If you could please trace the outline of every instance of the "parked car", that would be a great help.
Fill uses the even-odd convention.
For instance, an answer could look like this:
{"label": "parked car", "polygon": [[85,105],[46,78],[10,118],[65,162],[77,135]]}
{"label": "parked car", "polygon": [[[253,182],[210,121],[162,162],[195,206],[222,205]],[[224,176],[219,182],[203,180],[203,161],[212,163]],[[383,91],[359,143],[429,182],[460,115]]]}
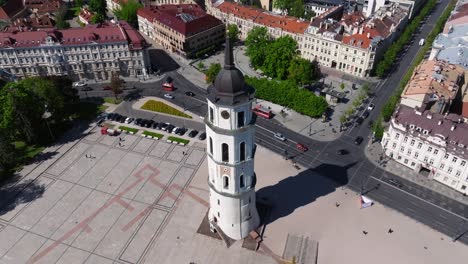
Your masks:
{"label": "parked car", "polygon": [[399,188],[402,188],[403,186],[403,184],[399,181],[395,179],[389,179],[388,182],[393,185]]}
{"label": "parked car", "polygon": [[174,127],[170,132],[170,133],[174,134],[178,134],[176,133],[178,132],[180,128],[178,127]]}
{"label": "parked car", "polygon": [[202,132],[199,136],[198,138],[201,140],[205,140],[206,138],[206,132]]}
{"label": "parked car", "polygon": [[157,127],[158,127],[160,123],[156,122],[154,122],[152,126],[153,129],[157,129]]}
{"label": "parked car", "polygon": [[194,96],[196,95],[192,92],[189,91],[185,93],[185,95],[193,97]]}
{"label": "parked car", "polygon": [[360,136],[356,137],[356,138],[354,142],[356,145],[360,145],[362,143],[363,139],[363,137]]}
{"label": "parked car", "polygon": [[139,126],[144,127],[145,127],[147,122],[149,121],[145,119],[144,119],[140,122]]}
{"label": "parked car", "polygon": [[356,124],[356,126],[361,125],[363,123],[364,119],[362,117],[358,117],[360,118],[357,118],[355,122]]}
{"label": "parked car", "polygon": [[129,117],[125,119],[125,123],[128,124],[132,123],[135,119],[131,117]]}
{"label": "parked car", "polygon": [[127,118],[126,116],[120,116],[119,120],[117,120],[119,121],[117,122],[124,123]]}
{"label": "parked car", "polygon": [[73,85],[75,87],[83,87],[87,85],[84,81],[77,81],[79,82],[74,82]]}
{"label": "parked car", "polygon": [[275,133],[274,136],[275,138],[281,141],[286,141],[286,138],[280,133]]}
{"label": "parked car", "polygon": [[163,131],[167,131],[167,129],[170,124],[171,123],[163,123],[161,124],[161,128]]}
{"label": "parked car", "polygon": [[188,129],[183,127],[182,128],[181,127],[177,133],[178,135],[182,136],[186,133]]}
{"label": "parked car", "polygon": [[148,128],[152,127],[152,126],[155,121],[153,120],[148,120],[148,122],[146,122],[145,127]]}
{"label": "parked car", "polygon": [[112,119],[115,114],[113,113],[109,113],[106,117],[107,120],[112,120]]}
{"label": "parked car", "polygon": [[174,125],[170,124],[166,127],[166,132],[171,133],[172,133],[172,132],[175,127]]}
{"label": "parked car", "polygon": [[299,143],[297,143],[296,146],[297,149],[303,152],[304,152],[308,151],[308,147],[303,144]]}
{"label": "parked car", "polygon": [[370,104],[369,105],[367,108],[370,112],[371,111],[375,108],[375,105],[372,103]]}
{"label": "parked car", "polygon": [[362,115],[362,116],[364,119],[368,117],[370,113],[368,111],[364,111]]}
{"label": "parked car", "polygon": [[174,96],[170,94],[166,94],[168,93],[164,94],[164,97],[170,99],[174,99]]}
{"label": "parked car", "polygon": [[140,125],[140,124],[142,120],[142,118],[137,118],[134,123],[136,125]]}
{"label": "parked car", "polygon": [[105,121],[104,118],[102,118],[97,121],[97,125],[101,127],[101,124]]}
{"label": "parked car", "polygon": [[337,152],[338,155],[344,155],[348,153],[349,152],[344,149],[339,149]]}
{"label": "parked car", "polygon": [[191,138],[194,138],[199,132],[197,130],[193,130],[187,135]]}

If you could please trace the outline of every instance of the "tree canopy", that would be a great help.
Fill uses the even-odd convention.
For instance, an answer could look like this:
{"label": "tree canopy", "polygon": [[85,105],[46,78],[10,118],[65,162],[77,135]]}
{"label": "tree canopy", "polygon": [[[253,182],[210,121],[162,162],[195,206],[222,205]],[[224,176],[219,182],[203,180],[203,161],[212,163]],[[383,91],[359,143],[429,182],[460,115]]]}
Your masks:
{"label": "tree canopy", "polygon": [[227,34],[230,39],[231,43],[234,43],[238,41],[239,37],[239,33],[240,33],[238,28],[236,24],[229,24],[227,27]]}
{"label": "tree canopy", "polygon": [[113,92],[116,99],[118,99],[118,95],[122,93],[123,93],[124,81],[120,78],[118,74],[113,74],[111,78],[110,86],[112,91]]}
{"label": "tree canopy", "polygon": [[291,62],[297,53],[297,43],[292,37],[288,36],[283,36],[271,42],[268,46],[268,54],[265,59],[264,63],[261,68],[267,75],[275,78],[284,79],[288,76],[288,69]]}
{"label": "tree canopy", "polygon": [[267,48],[271,41],[271,38],[269,34],[266,27],[255,27],[251,30],[250,30],[245,41],[246,48],[246,54],[250,57],[250,61],[252,65],[256,68],[258,68],[264,64],[265,59],[267,55]]}
{"label": "tree canopy", "polygon": [[89,0],[88,4],[90,11],[94,12],[94,14],[91,20],[92,20],[92,23],[101,23],[105,21],[106,17],[106,1],[104,0]]}
{"label": "tree canopy", "polygon": [[114,14],[116,15],[119,20],[123,20],[127,21],[130,25],[137,29],[138,29],[138,27],[137,10],[143,6],[138,2],[134,0],[130,0],[122,3],[120,8],[114,10]]}
{"label": "tree canopy", "polygon": [[312,17],[316,15],[315,12],[311,11],[305,10],[304,6],[305,6],[304,0],[274,0],[273,5],[273,7],[287,12],[288,15],[290,16],[307,19],[308,21]]}
{"label": "tree canopy", "polygon": [[221,64],[217,63],[212,63],[209,67],[205,72],[206,76],[206,82],[210,84],[213,83],[216,77],[221,70]]}

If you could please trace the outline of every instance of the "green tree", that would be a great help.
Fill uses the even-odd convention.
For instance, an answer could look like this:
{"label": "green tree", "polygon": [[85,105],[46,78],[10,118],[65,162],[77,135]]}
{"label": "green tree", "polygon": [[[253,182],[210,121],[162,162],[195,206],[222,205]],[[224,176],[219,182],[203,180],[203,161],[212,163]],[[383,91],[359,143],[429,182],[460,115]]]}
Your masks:
{"label": "green tree", "polygon": [[197,63],[197,67],[201,70],[203,70],[205,67],[204,63],[202,61],[199,61],[198,65]]}
{"label": "green tree", "polygon": [[302,18],[305,16],[304,1],[302,0],[292,0],[288,2],[290,2],[290,6],[288,8],[288,15],[290,16]]}
{"label": "green tree", "polygon": [[374,122],[373,126],[373,130],[375,137],[377,140],[381,140],[383,136],[384,130],[383,121],[381,116],[379,116],[379,118]]}
{"label": "green tree", "polygon": [[265,59],[264,65],[260,68],[269,76],[284,80],[288,74],[288,69],[291,61],[297,54],[297,43],[292,37],[288,36],[282,36],[271,43],[268,47],[268,54]]}
{"label": "green tree", "polygon": [[274,0],[273,3],[273,7],[281,10],[285,10],[289,9],[290,5],[290,0]]}
{"label": "green tree", "polygon": [[106,19],[106,0],[89,0],[88,4],[90,11],[94,12],[94,14],[91,20],[93,22],[92,23],[96,24],[104,22]]}
{"label": "green tree", "polygon": [[268,53],[268,47],[271,42],[271,36],[269,35],[266,27],[255,27],[251,30],[250,30],[245,41],[246,48],[246,54],[249,56],[251,64],[256,68],[261,67],[264,63],[265,60]]}
{"label": "green tree", "polygon": [[119,20],[123,20],[127,21],[130,25],[137,29],[138,29],[137,10],[143,6],[138,2],[134,0],[130,0],[122,3],[120,8],[114,10],[114,14],[116,15]]}
{"label": "green tree", "polygon": [[291,61],[291,62],[288,69],[288,79],[293,80],[296,84],[300,85],[307,84],[311,83],[312,79],[312,71],[313,71],[311,62],[305,59],[301,58],[296,58]]}
{"label": "green tree", "polygon": [[115,99],[118,99],[118,95],[122,93],[123,93],[124,82],[119,76],[117,73],[114,73],[111,78],[110,86],[113,93],[114,93]]}
{"label": "green tree", "polygon": [[2,170],[6,171],[10,169],[16,164],[17,160],[17,154],[14,145],[8,139],[9,137],[4,129],[0,129],[0,175],[1,177]]}
{"label": "green tree", "polygon": [[345,89],[345,85],[346,84],[342,83],[340,85],[341,90],[344,90]]}
{"label": "green tree", "polygon": [[61,7],[60,8],[55,17],[55,22],[56,22],[55,26],[59,29],[63,29],[70,28],[70,24],[66,21],[66,17],[68,10],[66,6],[64,5]]}
{"label": "green tree", "polygon": [[216,77],[221,70],[221,64],[217,63],[212,63],[206,71],[205,73],[206,75],[206,82],[210,84],[214,83]]}
{"label": "green tree", "polygon": [[236,24],[229,24],[227,27],[227,34],[230,39],[231,43],[234,43],[238,41],[239,37],[239,33],[240,33],[238,28]]}
{"label": "green tree", "polygon": [[80,8],[84,5],[84,1],[82,0],[74,0],[74,6],[78,8]]}
{"label": "green tree", "polygon": [[105,15],[103,15],[99,13],[96,13],[92,16],[91,21],[94,24],[99,24],[104,22],[105,20]]}

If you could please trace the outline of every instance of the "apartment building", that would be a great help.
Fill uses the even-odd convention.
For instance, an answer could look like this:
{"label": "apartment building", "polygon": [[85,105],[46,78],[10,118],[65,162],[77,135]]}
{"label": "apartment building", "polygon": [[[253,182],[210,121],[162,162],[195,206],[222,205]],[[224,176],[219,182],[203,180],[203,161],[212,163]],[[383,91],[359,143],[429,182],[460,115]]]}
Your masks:
{"label": "apartment building", "polygon": [[468,125],[464,122],[461,116],[454,114],[445,114],[445,115],[434,113],[429,110],[421,111],[401,104],[392,117],[387,132],[386,130],[381,143],[386,155],[392,158],[396,161],[428,177],[452,188],[464,194],[468,194],[468,172],[467,168],[468,154]]}
{"label": "apartment building", "polygon": [[225,25],[218,19],[213,16],[206,14],[200,6],[191,4],[185,5],[167,5],[146,7],[138,10],[137,14],[138,18],[139,29],[141,33],[147,36],[168,50],[179,54],[186,57],[190,57],[194,55],[199,51],[222,44],[225,38]]}
{"label": "apartment building", "polygon": [[461,66],[450,64],[444,61],[434,60],[425,60],[415,69],[413,75],[403,91],[401,95],[401,104],[412,108],[416,108],[421,111],[428,110],[435,113],[443,114],[447,112],[452,105],[452,104],[457,98],[459,102],[461,98],[461,88],[464,83],[464,77],[465,71]]}
{"label": "apartment building", "polygon": [[124,21],[115,24],[107,23],[99,25],[90,25],[83,28],[77,28],[62,30],[49,29],[51,30],[19,32],[6,32],[0,33],[0,69],[18,78],[34,76],[48,76],[53,75],[68,76],[74,80],[85,79],[110,79],[113,73],[117,73],[123,76],[141,77],[146,76],[150,65],[148,60],[147,51],[148,46],[143,37]]}
{"label": "apartment building", "polygon": [[266,27],[271,36],[275,38],[288,35],[295,39],[298,43],[301,56],[309,60],[317,60],[321,66],[330,67],[355,76],[364,77],[368,76],[386,49],[402,31],[407,22],[407,9],[395,3],[381,7],[372,17],[367,18],[359,11],[347,12],[344,6],[340,5],[329,9],[309,22],[292,17],[278,15],[259,9],[244,6],[222,0],[215,2],[207,1],[207,11],[227,24],[236,24],[240,31],[240,38],[245,39],[249,31],[255,27]]}

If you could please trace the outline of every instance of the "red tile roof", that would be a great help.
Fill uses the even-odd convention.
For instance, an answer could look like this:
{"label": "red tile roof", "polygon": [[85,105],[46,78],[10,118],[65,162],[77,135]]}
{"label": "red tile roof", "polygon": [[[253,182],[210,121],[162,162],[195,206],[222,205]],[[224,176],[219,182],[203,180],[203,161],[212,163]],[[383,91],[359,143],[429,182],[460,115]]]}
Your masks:
{"label": "red tile roof", "polygon": [[171,5],[153,6],[139,9],[137,14],[149,21],[155,21],[155,20],[184,35],[192,35],[223,24],[219,19],[205,13],[202,8],[194,4],[183,4],[181,5]]}
{"label": "red tile roof", "polygon": [[84,8],[80,11],[79,16],[80,18],[88,22],[89,23],[90,23],[92,18],[94,14],[95,13],[93,13],[86,8]]}
{"label": "red tile roof", "polygon": [[369,47],[372,40],[372,39],[367,37],[367,35],[363,33],[364,34],[356,34],[345,36],[343,36],[342,43],[356,47],[364,48],[365,49]]}
{"label": "red tile roof", "polygon": [[286,16],[282,16],[263,11],[264,10],[260,9],[244,6],[238,4],[225,1],[217,7],[222,12],[227,14],[231,14],[242,19],[254,21],[255,23],[270,27],[280,28],[288,32],[299,34],[303,34],[307,28],[309,24],[307,21],[301,21],[294,17]]}
{"label": "red tile roof", "polygon": [[55,24],[54,20],[48,15],[43,15],[38,17],[32,16],[28,18],[19,18],[15,20],[9,25],[3,29],[3,32],[11,32],[11,33],[20,31],[34,31],[38,29],[51,28],[53,28]]}
{"label": "red tile roof", "polygon": [[62,45],[86,45],[92,43],[120,43],[124,42],[130,44],[130,49],[135,50],[141,49],[147,45],[143,37],[134,29],[124,21],[120,21],[119,24],[106,23],[98,25],[89,25],[83,28],[74,28],[63,30],[50,30],[25,32],[7,33],[0,33],[0,48],[5,48],[9,47],[18,48],[36,47],[45,43],[45,38],[49,36]]}
{"label": "red tile roof", "polygon": [[15,16],[18,13],[24,9],[23,2],[22,0],[8,0],[4,5],[0,7],[0,19],[3,20],[8,20]]}
{"label": "red tile roof", "polygon": [[462,105],[462,115],[464,118],[468,118],[468,102],[463,102]]}
{"label": "red tile roof", "polygon": [[24,3],[26,7],[32,9],[37,10],[37,13],[41,14],[45,13],[49,13],[58,12],[60,8],[63,4],[63,2],[59,0],[25,0],[25,3]]}

